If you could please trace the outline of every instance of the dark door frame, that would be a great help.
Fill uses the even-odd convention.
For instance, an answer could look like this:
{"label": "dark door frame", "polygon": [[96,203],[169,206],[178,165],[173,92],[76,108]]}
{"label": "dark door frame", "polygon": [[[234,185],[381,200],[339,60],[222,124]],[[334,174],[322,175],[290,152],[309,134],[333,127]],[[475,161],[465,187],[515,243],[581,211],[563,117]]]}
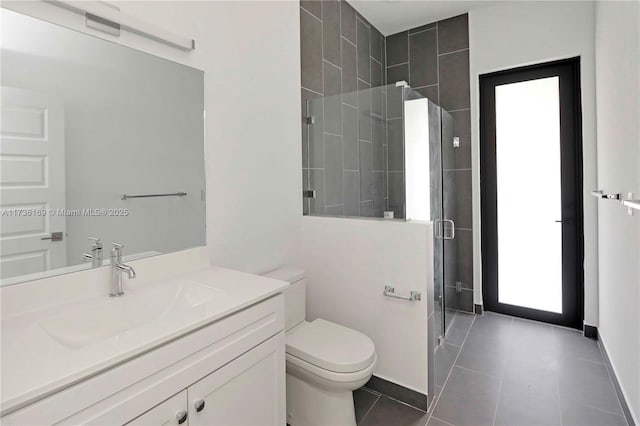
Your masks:
{"label": "dark door frame", "polygon": [[[584,314],[584,249],[582,125],[580,77],[580,57],[522,67],[481,75],[479,79],[480,97],[481,231],[483,304],[486,310],[582,329]],[[499,85],[549,77],[559,76],[560,108],[560,118],[562,206],[562,251],[563,255],[562,276],[563,313],[559,314],[540,310],[499,303],[498,298],[497,205],[495,98],[495,87]],[[543,199],[543,194],[531,194],[532,203]]]}

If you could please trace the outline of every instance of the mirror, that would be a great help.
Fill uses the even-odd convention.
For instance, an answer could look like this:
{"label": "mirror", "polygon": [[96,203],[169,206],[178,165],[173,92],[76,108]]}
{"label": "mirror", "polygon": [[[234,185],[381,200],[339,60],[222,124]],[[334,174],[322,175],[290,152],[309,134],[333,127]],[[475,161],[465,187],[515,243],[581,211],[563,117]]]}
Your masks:
{"label": "mirror", "polygon": [[[6,285],[107,264],[112,241],[123,244],[125,260],[205,245],[204,103],[203,72],[111,42],[2,8],[0,164],[0,206],[1,284]],[[104,261],[99,262],[95,242],[88,237],[100,238]]]}

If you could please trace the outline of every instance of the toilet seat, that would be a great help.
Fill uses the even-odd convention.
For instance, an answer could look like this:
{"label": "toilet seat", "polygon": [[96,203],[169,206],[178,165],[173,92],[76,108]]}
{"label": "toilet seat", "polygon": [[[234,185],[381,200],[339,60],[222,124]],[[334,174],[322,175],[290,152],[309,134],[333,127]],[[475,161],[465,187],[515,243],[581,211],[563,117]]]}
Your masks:
{"label": "toilet seat", "polygon": [[361,387],[372,376],[377,360],[375,353],[371,364],[362,370],[348,373],[340,373],[327,370],[305,361],[288,353],[286,355],[286,367],[287,373],[291,373],[306,380],[310,380],[326,389],[341,388],[348,388],[353,389]]}
{"label": "toilet seat", "polygon": [[312,366],[325,371],[324,375],[330,372],[337,373],[337,377],[350,375],[344,373],[361,373],[376,363],[376,356],[374,344],[369,337],[355,330],[321,319],[317,319],[311,322],[304,322],[289,332],[286,337],[286,346],[287,360],[296,364],[300,367],[306,366],[310,368]]}

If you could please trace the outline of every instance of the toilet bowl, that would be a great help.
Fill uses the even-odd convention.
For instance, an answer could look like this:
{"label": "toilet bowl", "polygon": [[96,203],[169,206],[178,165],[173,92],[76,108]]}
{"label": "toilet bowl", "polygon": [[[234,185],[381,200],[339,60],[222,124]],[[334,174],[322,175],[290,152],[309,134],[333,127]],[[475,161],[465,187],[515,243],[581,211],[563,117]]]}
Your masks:
{"label": "toilet bowl", "polygon": [[286,389],[287,423],[293,426],[328,425],[337,426],[341,425],[356,426],[355,415],[352,391],[362,386],[371,378],[377,359],[374,344],[370,338],[360,332],[320,318],[309,322],[305,320],[305,305],[306,285],[302,269],[283,268],[265,275],[269,277],[289,282],[291,286],[284,291],[285,300],[286,344]]}

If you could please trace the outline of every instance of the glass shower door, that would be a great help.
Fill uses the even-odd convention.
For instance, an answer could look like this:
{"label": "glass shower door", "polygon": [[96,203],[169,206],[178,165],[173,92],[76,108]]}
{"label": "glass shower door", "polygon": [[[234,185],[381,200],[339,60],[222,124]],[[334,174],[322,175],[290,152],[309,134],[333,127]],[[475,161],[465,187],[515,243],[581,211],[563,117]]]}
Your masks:
{"label": "glass shower door", "polygon": [[444,336],[450,320],[447,310],[448,306],[445,291],[446,265],[445,250],[448,239],[453,237],[453,228],[444,216],[445,184],[443,177],[443,138],[453,133],[452,117],[435,104],[410,87],[403,86],[403,106],[405,158],[406,192],[406,220],[424,220],[433,222],[433,269],[434,273],[433,310],[433,331],[439,343]]}
{"label": "glass shower door", "polygon": [[[456,282],[458,261],[458,253],[457,246],[458,242],[455,238],[455,223],[451,218],[455,216],[456,200],[456,179],[451,178],[451,172],[441,169],[442,179],[442,212],[443,218],[440,235],[443,246],[443,256],[445,263],[443,274],[442,296],[443,312],[443,336],[445,336],[448,329],[455,317],[459,306],[458,297],[461,290]],[[443,160],[446,154],[452,151],[444,149],[446,144],[453,144],[454,138],[454,121],[453,116],[442,108],[438,108],[440,112],[441,124],[440,146]]]}
{"label": "glass shower door", "polygon": [[434,228],[434,313],[435,323],[434,330],[437,334],[439,343],[445,337],[448,320],[445,305],[444,283],[445,265],[445,241],[441,232],[444,218],[444,186],[442,152],[442,109],[435,104],[429,101],[429,137],[432,155],[430,157],[430,183],[431,189],[430,198],[432,217]]}

